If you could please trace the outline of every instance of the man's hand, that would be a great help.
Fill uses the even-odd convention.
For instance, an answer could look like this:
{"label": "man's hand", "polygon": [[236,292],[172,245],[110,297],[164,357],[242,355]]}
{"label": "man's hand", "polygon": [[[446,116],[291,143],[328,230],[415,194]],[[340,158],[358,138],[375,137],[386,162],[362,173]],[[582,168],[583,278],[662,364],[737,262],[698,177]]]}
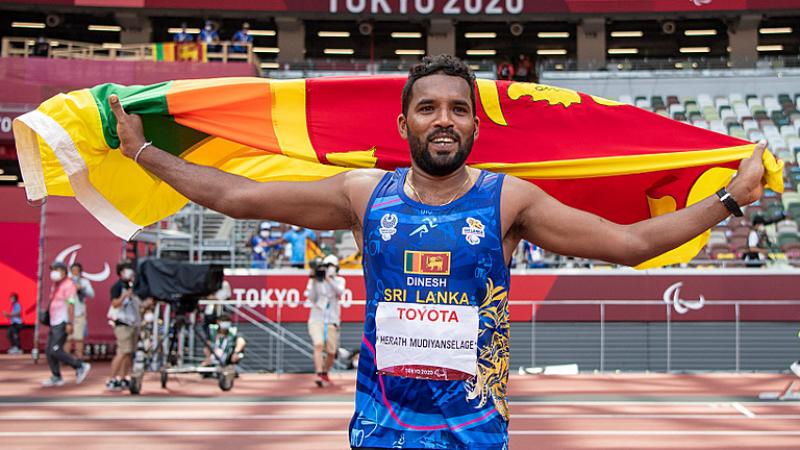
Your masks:
{"label": "man's hand", "polygon": [[727,190],[729,191],[737,203],[741,206],[747,205],[761,198],[764,190],[763,183],[764,170],[763,155],[767,145],[766,141],[761,140],[756,146],[751,156],[741,161],[736,175],[728,186]]}
{"label": "man's hand", "polygon": [[67,336],[71,336],[73,332],[73,326],[71,323],[67,323],[65,329]]}
{"label": "man's hand", "polygon": [[129,158],[133,158],[138,150],[146,142],[143,132],[143,128],[141,118],[135,114],[127,114],[124,110],[117,95],[111,95],[108,99],[111,109],[115,116],[117,121],[117,131],[120,141],[120,148],[123,154]]}

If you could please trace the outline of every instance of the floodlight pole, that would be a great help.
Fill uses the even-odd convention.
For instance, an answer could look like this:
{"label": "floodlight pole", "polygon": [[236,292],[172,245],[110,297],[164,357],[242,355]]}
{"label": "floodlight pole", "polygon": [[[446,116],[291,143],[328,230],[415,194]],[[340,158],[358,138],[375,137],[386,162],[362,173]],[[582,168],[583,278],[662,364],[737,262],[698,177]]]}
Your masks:
{"label": "floodlight pole", "polygon": [[45,237],[46,215],[46,200],[42,205],[41,209],[40,222],[39,251],[38,260],[37,288],[36,301],[36,311],[34,327],[33,347],[31,353],[34,364],[38,364],[39,356],[40,330],[41,325],[39,320],[40,312],[40,308],[42,304],[44,267],[44,245]]}

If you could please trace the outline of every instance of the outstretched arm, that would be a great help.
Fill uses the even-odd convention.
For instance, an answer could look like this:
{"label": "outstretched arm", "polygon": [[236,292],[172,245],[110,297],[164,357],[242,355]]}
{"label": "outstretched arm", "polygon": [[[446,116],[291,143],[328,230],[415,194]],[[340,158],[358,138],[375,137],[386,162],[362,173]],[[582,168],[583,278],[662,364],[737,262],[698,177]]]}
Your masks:
{"label": "outstretched arm", "polygon": [[[639,264],[685,243],[718,223],[730,214],[717,197],[713,195],[691,206],[678,211],[628,225],[617,224],[592,214],[566,206],[531,183],[509,177],[506,185],[508,202],[504,212],[512,224],[506,236],[506,253],[513,248],[520,238],[528,240],[548,250],[565,255],[597,259],[632,266]],[[741,207],[760,198],[763,192],[762,178],[764,173],[762,156],[767,144],[762,141],[756,147],[752,155],[740,163],[737,175],[726,188]]]}
{"label": "outstretched arm", "polygon": [[[146,148],[140,154],[138,160],[139,164],[192,201],[235,218],[265,219],[295,224],[314,229],[341,229],[352,228],[360,223],[359,213],[366,207],[369,195],[380,176],[380,171],[370,170],[353,170],[316,182],[279,182],[261,183],[211,167],[194,164],[156,148]],[[125,156],[133,159],[145,141],[141,119],[138,115],[128,114],[124,111],[117,96],[113,95],[109,97],[111,108],[117,119],[117,130],[121,143],[120,148]]]}

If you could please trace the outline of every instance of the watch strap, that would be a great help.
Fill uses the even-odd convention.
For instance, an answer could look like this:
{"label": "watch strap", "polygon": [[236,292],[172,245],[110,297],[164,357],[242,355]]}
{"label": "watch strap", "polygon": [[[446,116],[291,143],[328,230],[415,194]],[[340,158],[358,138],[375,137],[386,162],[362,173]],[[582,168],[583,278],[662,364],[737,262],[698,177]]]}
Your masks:
{"label": "watch strap", "polygon": [[728,191],[724,187],[717,191],[716,194],[720,201],[731,214],[737,217],[742,217],[743,213],[740,206]]}

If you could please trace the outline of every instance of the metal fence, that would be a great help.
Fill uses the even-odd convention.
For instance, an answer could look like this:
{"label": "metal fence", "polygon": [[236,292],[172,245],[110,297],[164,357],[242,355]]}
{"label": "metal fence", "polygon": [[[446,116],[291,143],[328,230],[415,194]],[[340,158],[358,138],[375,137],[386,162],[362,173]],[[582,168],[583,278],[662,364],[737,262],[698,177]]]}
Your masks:
{"label": "metal fence", "polygon": [[[651,372],[762,371],[777,372],[786,370],[791,362],[800,358],[800,340],[797,335],[800,324],[800,300],[774,301],[759,300],[670,302],[647,300],[563,300],[559,301],[511,301],[512,316],[528,307],[533,320],[511,322],[510,350],[512,370],[553,365],[577,364],[581,372],[647,371]],[[285,306],[278,303],[276,320],[272,321],[255,309],[240,305],[235,301],[223,302],[238,318],[240,327],[248,338],[248,357],[243,367],[249,371],[292,372],[311,372],[310,346],[305,323],[281,322],[281,309]],[[342,323],[340,347],[347,353],[360,347],[363,322]],[[563,308],[560,315],[574,316],[574,320],[543,320],[547,313]],[[364,305],[363,301],[353,301],[353,305]]]}

